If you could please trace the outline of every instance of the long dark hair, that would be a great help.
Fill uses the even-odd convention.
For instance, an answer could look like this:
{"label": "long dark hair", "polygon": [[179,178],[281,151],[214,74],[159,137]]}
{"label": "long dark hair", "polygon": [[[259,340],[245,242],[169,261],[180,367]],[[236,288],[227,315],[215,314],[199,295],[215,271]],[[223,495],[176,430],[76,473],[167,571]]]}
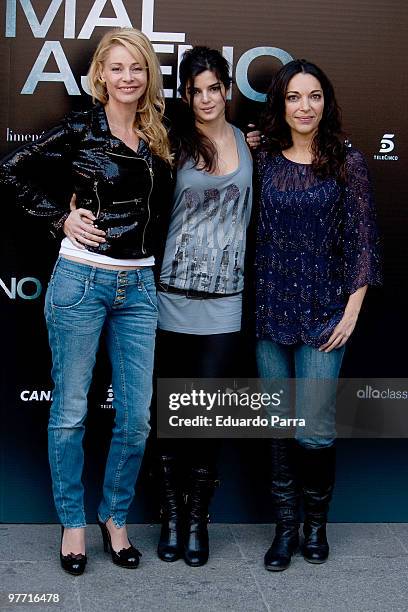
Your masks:
{"label": "long dark hair", "polygon": [[341,180],[344,179],[344,171],[346,149],[341,122],[341,112],[336,100],[333,86],[324,72],[314,64],[303,59],[291,61],[282,67],[273,78],[267,94],[267,104],[262,121],[262,130],[265,136],[265,149],[274,154],[291,147],[293,143],[290,128],[285,119],[285,98],[290,80],[298,73],[310,74],[318,80],[322,88],[324,99],[323,113],[316,132],[312,141],[312,167],[317,176],[324,177],[333,176]]}
{"label": "long dark hair", "polygon": [[[213,142],[200,131],[196,124],[193,109],[193,96],[191,96],[186,113],[176,120],[176,132],[174,141],[176,159],[180,168],[189,159],[194,160],[194,168],[199,165],[199,169],[213,172],[217,166],[217,151]],[[229,64],[219,51],[205,46],[195,46],[183,54],[179,69],[180,86],[178,90],[182,98],[186,101],[189,88],[193,87],[195,77],[207,70],[212,72],[228,91],[232,81],[229,72]]]}

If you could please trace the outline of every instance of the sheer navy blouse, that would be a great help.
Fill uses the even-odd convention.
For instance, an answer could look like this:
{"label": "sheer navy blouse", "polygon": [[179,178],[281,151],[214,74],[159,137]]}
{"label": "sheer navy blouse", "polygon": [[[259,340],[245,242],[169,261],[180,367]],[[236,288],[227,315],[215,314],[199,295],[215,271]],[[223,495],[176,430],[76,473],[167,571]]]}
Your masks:
{"label": "sheer navy blouse", "polygon": [[292,162],[280,154],[273,156],[265,152],[258,153],[255,165],[260,207],[257,231],[256,271],[257,317],[257,338],[270,339],[283,344],[295,344],[301,342],[317,348],[328,340],[334,328],[342,317],[349,296],[363,285],[381,285],[381,275],[375,214],[367,165],[361,153],[349,147],[346,162],[346,183],[342,184],[333,178],[317,178],[310,165]]}

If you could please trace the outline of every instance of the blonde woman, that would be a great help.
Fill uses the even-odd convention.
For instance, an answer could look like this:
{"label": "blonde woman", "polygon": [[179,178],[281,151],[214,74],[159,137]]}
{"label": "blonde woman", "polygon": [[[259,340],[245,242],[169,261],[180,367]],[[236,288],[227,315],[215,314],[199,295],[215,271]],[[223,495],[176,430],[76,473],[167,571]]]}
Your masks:
{"label": "blonde woman", "polygon": [[[46,294],[45,313],[53,362],[52,371],[54,389],[49,424],[49,455],[55,504],[62,526],[60,559],[63,569],[75,575],[83,573],[87,560],[85,550],[85,518],[82,481],[84,420],[87,412],[87,398],[100,337],[103,328],[112,366],[115,418],[98,515],[105,551],[110,551],[114,564],[129,568],[138,567],[140,554],[127,539],[126,520],[149,431],[149,409],[152,387],[153,358],[157,317],[156,291],[152,269],[165,237],[165,222],[171,190],[171,157],[166,131],[162,124],[164,105],[160,69],[157,58],[147,37],[135,29],[117,29],[105,34],[94,54],[89,72],[89,81],[95,105],[90,111],[73,113],[34,144],[22,148],[4,160],[1,170],[3,182],[15,186],[16,200],[29,214],[46,217],[55,236],[65,234]],[[76,194],[77,210],[70,211],[70,196]]]}

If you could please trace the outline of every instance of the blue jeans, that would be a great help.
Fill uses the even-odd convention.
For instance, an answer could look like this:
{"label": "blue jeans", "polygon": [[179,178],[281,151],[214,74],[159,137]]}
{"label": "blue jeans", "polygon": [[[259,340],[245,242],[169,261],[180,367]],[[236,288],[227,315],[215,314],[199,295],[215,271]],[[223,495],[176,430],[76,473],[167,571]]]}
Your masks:
{"label": "blue jeans", "polygon": [[[295,438],[303,446],[315,448],[331,446],[336,436],[335,418],[336,412],[336,393],[337,383],[345,347],[335,349],[328,353],[321,352],[317,349],[304,344],[288,345],[283,345],[267,339],[258,340],[256,350],[259,376],[264,379],[284,379],[295,378],[295,417],[306,421],[306,430],[297,426]],[[283,397],[280,412],[285,416],[290,415],[290,390],[287,386]]]}
{"label": "blue jeans", "polygon": [[114,396],[115,420],[105,472],[102,498],[98,511],[100,520],[105,522],[110,516],[118,528],[125,524],[150,427],[149,422],[149,409],[152,391],[152,377],[157,311],[155,284],[151,268],[117,271],[98,268],[59,258],[52,274],[45,299],[45,313],[52,356],[52,375],[54,386],[48,431],[49,435],[49,456],[55,504],[61,523],[66,527],[82,527],[86,525],[82,486],[84,421],[87,411],[87,395],[91,382],[100,337],[103,329],[112,366],[112,383]]}

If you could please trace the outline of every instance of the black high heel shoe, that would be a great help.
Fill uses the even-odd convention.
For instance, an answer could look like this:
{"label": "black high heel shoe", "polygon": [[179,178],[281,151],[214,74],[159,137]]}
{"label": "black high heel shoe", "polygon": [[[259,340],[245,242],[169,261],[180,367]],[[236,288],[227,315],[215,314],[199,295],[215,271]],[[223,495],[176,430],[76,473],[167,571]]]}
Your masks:
{"label": "black high heel shoe", "polygon": [[122,549],[118,552],[115,551],[112,546],[110,533],[105,523],[102,523],[98,517],[97,522],[101,530],[103,540],[104,552],[110,553],[113,563],[121,567],[130,569],[134,569],[138,567],[140,558],[142,555],[132,544],[129,539],[130,547]]}
{"label": "black high heel shoe", "polygon": [[62,555],[62,543],[64,532],[64,526],[61,526],[61,533],[60,556],[60,561],[62,569],[67,572],[73,575],[78,576],[84,572],[87,561],[86,555],[82,554],[69,553],[66,555]]}

